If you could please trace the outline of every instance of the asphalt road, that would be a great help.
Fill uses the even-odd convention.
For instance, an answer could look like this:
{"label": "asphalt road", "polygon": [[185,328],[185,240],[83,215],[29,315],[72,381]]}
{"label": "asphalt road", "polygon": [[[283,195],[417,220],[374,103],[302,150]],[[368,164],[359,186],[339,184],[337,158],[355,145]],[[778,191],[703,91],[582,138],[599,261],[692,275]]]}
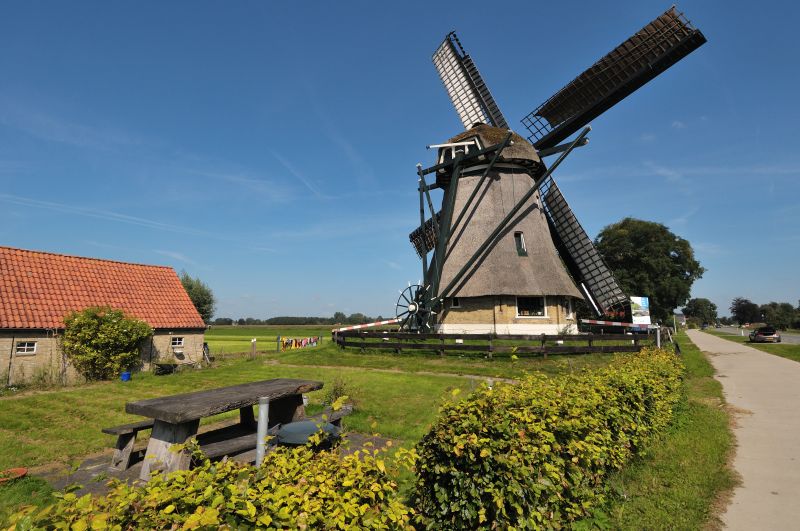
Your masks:
{"label": "asphalt road", "polygon": [[[800,344],[800,335],[796,334],[790,334],[783,332],[779,332],[781,336],[783,343],[790,344]],[[740,335],[741,331],[740,328],[723,326],[722,328],[716,329],[718,331],[728,333],[735,335]],[[743,329],[746,337],[753,329]]]}
{"label": "asphalt road", "polygon": [[689,337],[708,357],[716,370],[715,378],[722,384],[726,401],[733,409],[735,420],[732,427],[737,441],[733,465],[743,481],[735,490],[722,518],[726,528],[733,531],[770,530],[787,530],[800,528],[800,460],[800,410],[796,405],[800,400],[800,363],[776,356],[696,330],[688,330]]}

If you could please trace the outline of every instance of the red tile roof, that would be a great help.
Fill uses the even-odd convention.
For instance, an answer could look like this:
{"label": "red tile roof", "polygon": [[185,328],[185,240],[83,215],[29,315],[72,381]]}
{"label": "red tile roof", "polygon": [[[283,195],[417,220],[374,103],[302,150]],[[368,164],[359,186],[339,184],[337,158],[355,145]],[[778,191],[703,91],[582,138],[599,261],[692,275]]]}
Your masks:
{"label": "red tile roof", "polygon": [[70,312],[92,306],[109,306],[121,309],[131,316],[144,320],[154,328],[205,328],[204,324],[174,270],[169,267],[136,264],[18,249],[0,246],[0,329],[63,328],[63,319]]}

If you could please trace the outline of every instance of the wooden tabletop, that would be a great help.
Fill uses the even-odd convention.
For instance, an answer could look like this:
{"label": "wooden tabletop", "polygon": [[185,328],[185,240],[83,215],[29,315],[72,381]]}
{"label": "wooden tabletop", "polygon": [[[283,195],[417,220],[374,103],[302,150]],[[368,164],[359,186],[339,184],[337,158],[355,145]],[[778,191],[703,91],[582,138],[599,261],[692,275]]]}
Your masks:
{"label": "wooden tabletop", "polygon": [[127,403],[125,407],[126,412],[175,424],[186,422],[257,404],[260,397],[268,397],[272,400],[287,396],[301,394],[323,388],[323,383],[318,381],[280,378],[260,381],[190,393],[167,396]]}

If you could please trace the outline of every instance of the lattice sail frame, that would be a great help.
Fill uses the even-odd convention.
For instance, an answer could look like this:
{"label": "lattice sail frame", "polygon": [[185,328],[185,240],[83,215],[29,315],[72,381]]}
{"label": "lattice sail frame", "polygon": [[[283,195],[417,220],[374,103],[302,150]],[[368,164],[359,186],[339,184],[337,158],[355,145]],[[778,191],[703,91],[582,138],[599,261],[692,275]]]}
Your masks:
{"label": "lattice sail frame", "polygon": [[538,149],[552,147],[560,142],[661,73],[706,42],[705,37],[673,6],[614,49],[569,83],[532,112],[522,119],[522,123],[531,133],[528,139]]}
{"label": "lattice sail frame", "polygon": [[574,279],[581,284],[594,305],[599,314],[606,314],[611,310],[628,303],[628,299],[617,283],[611,271],[605,263],[588,235],[579,222],[553,179],[549,177],[539,186],[545,213],[557,248]]}
{"label": "lattice sail frame", "polygon": [[507,129],[508,125],[476,67],[470,57],[466,54],[455,33],[451,32],[446,37],[442,43],[432,56],[432,61],[465,128],[468,129],[477,123],[483,123],[497,127]]}

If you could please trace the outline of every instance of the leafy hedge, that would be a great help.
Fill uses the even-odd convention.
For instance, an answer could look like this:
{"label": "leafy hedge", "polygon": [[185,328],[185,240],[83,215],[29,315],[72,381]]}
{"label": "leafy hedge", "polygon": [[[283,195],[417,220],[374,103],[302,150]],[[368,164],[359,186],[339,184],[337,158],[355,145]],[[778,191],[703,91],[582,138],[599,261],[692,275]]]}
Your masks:
{"label": "leafy hedge", "polygon": [[64,319],[65,327],[62,343],[62,348],[71,362],[80,373],[89,380],[97,380],[114,378],[122,372],[140,364],[140,345],[154,333],[147,323],[138,319],[125,315],[123,311],[109,307],[90,307],[78,312],[72,312]]}
{"label": "leafy hedge", "polygon": [[[145,486],[133,486],[117,481],[105,497],[77,496],[73,493],[60,493],[58,504],[40,509],[28,508],[12,517],[12,528],[23,529],[242,529],[257,527],[264,529],[409,529],[413,511],[401,501],[396,485],[381,451],[358,451],[344,457],[332,452],[315,452],[308,447],[294,449],[280,448],[268,454],[262,466],[258,468],[228,460],[212,463],[196,452],[201,461],[194,470],[174,472],[165,479],[157,474]],[[413,452],[398,450],[400,457],[413,457]]]}
{"label": "leafy hedge", "polygon": [[587,515],[604,500],[604,479],[609,472],[619,469],[651,436],[664,428],[670,421],[673,407],[681,396],[682,364],[672,353],[650,348],[639,354],[620,357],[605,369],[552,378],[533,374],[519,384],[480,389],[460,402],[445,404],[436,423],[418,445],[417,481],[414,505],[429,529],[558,528]]}

